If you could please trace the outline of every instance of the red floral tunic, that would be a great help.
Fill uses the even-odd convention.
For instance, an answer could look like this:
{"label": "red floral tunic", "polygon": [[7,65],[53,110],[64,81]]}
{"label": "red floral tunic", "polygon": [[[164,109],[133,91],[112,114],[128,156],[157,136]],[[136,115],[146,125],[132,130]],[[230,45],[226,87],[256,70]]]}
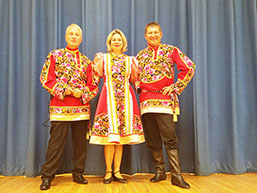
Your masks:
{"label": "red floral tunic", "polygon": [[[164,44],[160,44],[158,48],[154,48],[150,46],[140,51],[136,57],[138,61],[139,71],[139,77],[140,81],[137,82],[137,87],[140,87],[142,91],[140,95],[140,102],[141,114],[147,113],[149,112],[174,114],[174,121],[177,121],[177,115],[179,115],[179,101],[177,95],[181,94],[181,93],[193,77],[195,69],[195,65],[181,50],[176,47],[169,45]],[[162,88],[172,85],[175,91],[169,96],[164,96],[162,93]],[[174,84],[174,64],[175,62],[179,71],[177,76],[177,80]]]}
{"label": "red floral tunic", "polygon": [[129,82],[132,73],[132,57],[126,56],[127,55],[116,56],[112,54],[104,54],[104,65],[103,69],[104,73],[104,83],[99,99],[94,122],[91,133],[90,143],[97,144],[131,144],[140,143],[144,142],[144,135],[138,106],[136,97],[134,91]]}
{"label": "red floral tunic", "polygon": [[[52,96],[50,104],[50,121],[62,121],[85,120],[90,120],[90,106],[89,101],[94,97],[95,97],[98,91],[98,87],[96,85],[97,80],[94,80],[92,76],[92,69],[91,62],[86,56],[81,54],[78,49],[73,50],[68,48],[54,50],[49,53],[42,69],[40,80],[43,86]],[[83,95],[79,98],[69,95],[65,96],[65,91],[68,86],[74,89],[78,88],[83,91]]]}

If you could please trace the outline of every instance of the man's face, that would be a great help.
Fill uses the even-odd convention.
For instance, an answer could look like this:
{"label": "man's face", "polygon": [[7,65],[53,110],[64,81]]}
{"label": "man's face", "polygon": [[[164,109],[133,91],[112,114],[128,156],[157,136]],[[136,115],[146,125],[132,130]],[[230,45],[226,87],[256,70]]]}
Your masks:
{"label": "man's face", "polygon": [[162,36],[162,32],[160,30],[158,26],[149,26],[146,31],[145,36],[145,38],[149,45],[154,46],[158,46],[160,44]]}
{"label": "man's face", "polygon": [[67,32],[65,37],[67,44],[68,47],[72,49],[78,48],[82,41],[82,34],[81,34],[79,29],[76,27],[74,26],[70,28]]}

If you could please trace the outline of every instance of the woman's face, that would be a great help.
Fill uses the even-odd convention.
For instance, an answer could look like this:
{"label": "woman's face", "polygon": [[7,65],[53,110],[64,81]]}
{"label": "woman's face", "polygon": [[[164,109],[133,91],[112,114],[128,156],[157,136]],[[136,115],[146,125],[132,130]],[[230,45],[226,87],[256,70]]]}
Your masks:
{"label": "woman's face", "polygon": [[118,52],[116,51],[121,52],[122,52],[123,45],[123,41],[121,36],[119,36],[121,35],[117,33],[113,35],[111,40],[110,44],[112,51],[113,52]]}

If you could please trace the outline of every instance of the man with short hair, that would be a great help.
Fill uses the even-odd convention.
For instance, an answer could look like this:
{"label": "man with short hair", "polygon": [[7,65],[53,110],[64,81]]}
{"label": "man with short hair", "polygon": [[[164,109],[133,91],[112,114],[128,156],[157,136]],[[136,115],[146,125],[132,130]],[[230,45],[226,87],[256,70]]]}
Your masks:
{"label": "man with short hair", "polygon": [[[172,175],[171,183],[180,187],[189,189],[190,185],[183,180],[180,169],[178,155],[178,141],[176,133],[175,134],[176,129],[177,115],[179,115],[179,102],[178,97],[190,81],[194,75],[195,65],[179,48],[169,45],[161,43],[162,33],[160,25],[155,22],[151,22],[145,28],[145,38],[149,46],[139,52],[136,57],[138,61],[139,71],[139,81],[136,82],[136,88],[138,93],[140,93],[140,105],[145,138],[148,146],[152,153],[154,163],[156,170],[156,175],[150,179],[150,182],[157,182],[166,179],[165,168],[165,163],[163,157],[162,143],[164,143],[165,149],[167,153]],[[174,82],[174,66],[175,62],[179,71],[176,82]]]}
{"label": "man with short hair", "polygon": [[89,101],[96,96],[98,89],[96,85],[97,80],[92,77],[92,65],[90,60],[84,55],[79,52],[79,46],[82,41],[82,29],[76,24],[72,24],[67,27],[65,37],[67,44],[66,48],[56,49],[49,53],[42,69],[40,80],[44,88],[51,94],[50,111],[50,118],[51,124],[50,133],[50,137],[46,154],[46,160],[42,168],[42,183],[40,186],[41,191],[49,189],[58,169],[60,160],[64,150],[69,129],[71,126],[71,130],[73,145],[73,160],[74,168],[72,172],[73,181],[82,184],[87,184],[88,182],[83,176],[87,151],[86,135],[90,117],[90,106]]}

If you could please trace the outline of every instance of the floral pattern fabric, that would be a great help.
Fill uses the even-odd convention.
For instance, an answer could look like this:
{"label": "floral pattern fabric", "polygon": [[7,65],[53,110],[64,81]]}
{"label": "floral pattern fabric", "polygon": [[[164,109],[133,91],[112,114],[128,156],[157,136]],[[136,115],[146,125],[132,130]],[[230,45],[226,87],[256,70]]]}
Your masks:
{"label": "floral pattern fabric", "polygon": [[[94,97],[95,97],[98,91],[97,84],[97,80],[93,79],[92,72],[91,62],[86,56],[81,54],[78,50],[73,50],[66,48],[54,50],[48,54],[41,72],[40,80],[43,86],[52,96],[50,104],[50,120],[85,120],[89,119],[90,115],[90,107],[88,102]],[[70,95],[65,96],[65,91],[67,87],[71,87],[73,89],[79,89],[84,92],[80,98],[76,98]]]}
{"label": "floral pattern fabric", "polygon": [[[181,94],[184,89],[193,77],[195,69],[195,65],[181,50],[176,47],[170,45],[164,44],[160,44],[157,49],[150,46],[139,52],[136,57],[138,61],[139,69],[139,81],[135,84],[143,91],[140,95],[140,100],[141,114],[149,112],[166,113],[174,115],[174,121],[179,114],[179,102],[178,95]],[[172,86],[173,91],[170,96],[164,96],[162,93],[162,89],[168,86]],[[179,72],[177,76],[177,82],[174,81],[174,67],[175,63]]]}
{"label": "floral pattern fabric", "polygon": [[171,53],[172,49],[172,47],[166,46],[161,49],[158,50],[158,58],[154,59],[154,54],[153,50],[149,47],[146,49],[137,54],[137,59],[139,62],[140,80],[145,83],[158,81],[159,80],[165,76],[169,78],[172,78],[174,74],[174,66]]}

